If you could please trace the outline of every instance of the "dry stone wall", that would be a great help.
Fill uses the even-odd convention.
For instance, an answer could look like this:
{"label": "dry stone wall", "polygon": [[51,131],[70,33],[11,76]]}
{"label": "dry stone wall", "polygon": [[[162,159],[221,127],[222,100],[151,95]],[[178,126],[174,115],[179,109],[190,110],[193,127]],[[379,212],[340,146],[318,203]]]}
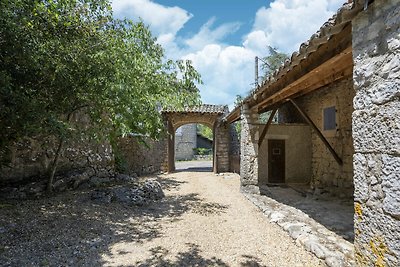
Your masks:
{"label": "dry stone wall", "polygon": [[355,248],[357,261],[360,266],[400,266],[400,113],[400,5],[398,0],[375,1],[366,11],[359,14],[353,22],[353,46],[354,74],[356,95],[354,99],[353,128],[354,147],[355,151],[354,159],[355,207]]}
{"label": "dry stone wall", "polygon": [[[10,165],[0,170],[0,184],[12,183],[28,179],[44,177],[48,174],[48,169],[54,158],[57,147],[57,141],[53,138],[27,138],[17,143],[12,147],[10,156]],[[74,169],[89,169],[94,176],[103,177],[113,174],[114,170],[114,158],[111,146],[107,142],[99,143],[86,139],[69,141],[64,145],[64,149],[61,154],[57,170],[59,174]]]}
{"label": "dry stone wall", "polygon": [[166,148],[166,139],[162,138],[159,140],[155,140],[148,138],[142,137],[146,145],[142,142],[138,136],[127,136],[129,137],[120,138],[118,142],[118,156],[121,161],[121,172],[128,174],[134,174],[141,175],[148,174],[161,171],[165,160]]}

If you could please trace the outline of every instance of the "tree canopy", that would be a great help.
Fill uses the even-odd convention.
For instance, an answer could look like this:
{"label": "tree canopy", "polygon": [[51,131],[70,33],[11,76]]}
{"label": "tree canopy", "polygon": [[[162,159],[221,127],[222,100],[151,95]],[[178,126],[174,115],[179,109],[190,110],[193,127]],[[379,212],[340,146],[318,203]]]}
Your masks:
{"label": "tree canopy", "polygon": [[156,110],[159,106],[193,104],[198,102],[199,96],[196,82],[201,82],[200,77],[189,62],[165,60],[162,50],[149,30],[142,22],[137,23],[127,20],[117,20],[112,17],[111,7],[109,1],[73,0],[5,0],[0,2],[0,79],[0,115],[2,147],[11,141],[17,140],[21,137],[38,134],[49,134],[64,135],[70,127],[67,120],[68,114],[84,109],[90,114],[93,123],[101,129],[115,129],[119,134],[134,132],[156,136],[159,132],[161,120]]}
{"label": "tree canopy", "polygon": [[[0,124],[0,154],[4,153],[9,145],[27,136],[48,135],[56,136],[60,140],[60,144],[75,131],[89,130],[95,137],[100,138],[110,134],[115,136],[131,132],[157,137],[162,127],[162,120],[158,111],[161,107],[172,106],[176,107],[199,103],[199,92],[195,84],[201,83],[200,76],[189,61],[177,61],[167,60],[164,56],[163,50],[144,23],[113,19],[110,2],[106,0],[5,0],[0,2]],[[84,129],[77,129],[77,125],[73,125],[70,119],[73,114],[83,110],[90,118],[91,126]]]}

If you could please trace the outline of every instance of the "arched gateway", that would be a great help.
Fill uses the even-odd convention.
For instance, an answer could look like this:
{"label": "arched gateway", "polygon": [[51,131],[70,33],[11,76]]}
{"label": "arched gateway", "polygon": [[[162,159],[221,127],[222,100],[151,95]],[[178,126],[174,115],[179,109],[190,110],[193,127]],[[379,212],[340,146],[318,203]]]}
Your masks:
{"label": "arched gateway", "polygon": [[213,171],[217,173],[229,171],[229,154],[230,138],[229,125],[222,119],[229,111],[227,106],[219,105],[209,105],[205,104],[200,106],[188,107],[181,110],[174,110],[170,109],[164,110],[162,112],[168,132],[166,146],[168,147],[164,164],[164,169],[169,172],[175,171],[175,131],[181,126],[191,123],[198,123],[203,124],[211,128],[213,131],[214,140],[213,145]]}

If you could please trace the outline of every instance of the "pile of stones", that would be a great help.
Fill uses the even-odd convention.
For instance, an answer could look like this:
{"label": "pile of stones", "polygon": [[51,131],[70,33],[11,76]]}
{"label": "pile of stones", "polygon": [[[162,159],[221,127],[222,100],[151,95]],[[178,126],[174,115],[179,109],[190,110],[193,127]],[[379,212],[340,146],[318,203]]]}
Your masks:
{"label": "pile of stones", "polygon": [[91,199],[95,202],[101,204],[105,204],[113,202],[117,202],[128,205],[132,205],[141,206],[161,199],[165,196],[160,183],[157,180],[150,179],[140,185],[136,184],[132,186],[119,186],[108,188],[103,188],[94,190],[91,195]]}
{"label": "pile of stones", "polygon": [[[53,185],[53,191],[57,193],[67,191],[79,189],[94,189],[108,186],[116,184],[138,183],[138,178],[136,174],[127,175],[125,174],[119,174],[97,175],[93,170],[89,169],[87,170],[75,170],[55,177]],[[42,197],[46,193],[47,179],[42,179],[23,184],[10,185],[0,188],[0,198],[7,199],[33,199]]]}

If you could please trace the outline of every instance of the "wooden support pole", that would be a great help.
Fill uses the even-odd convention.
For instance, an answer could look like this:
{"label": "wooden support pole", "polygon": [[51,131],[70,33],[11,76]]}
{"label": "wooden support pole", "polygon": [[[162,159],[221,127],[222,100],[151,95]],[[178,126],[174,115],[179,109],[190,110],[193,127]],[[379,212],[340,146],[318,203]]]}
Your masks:
{"label": "wooden support pole", "polygon": [[326,139],[321,132],[313,122],[309,116],[291,99],[288,99],[299,112],[302,116],[315,131],[320,138],[331,153],[339,165],[343,165],[343,162],[341,158],[340,158],[332,147]]}
{"label": "wooden support pole", "polygon": [[263,130],[258,141],[258,143],[259,147],[260,147],[266,135],[270,125],[271,125],[273,119],[277,111],[277,108],[275,108],[270,115],[267,123],[263,129]]}

